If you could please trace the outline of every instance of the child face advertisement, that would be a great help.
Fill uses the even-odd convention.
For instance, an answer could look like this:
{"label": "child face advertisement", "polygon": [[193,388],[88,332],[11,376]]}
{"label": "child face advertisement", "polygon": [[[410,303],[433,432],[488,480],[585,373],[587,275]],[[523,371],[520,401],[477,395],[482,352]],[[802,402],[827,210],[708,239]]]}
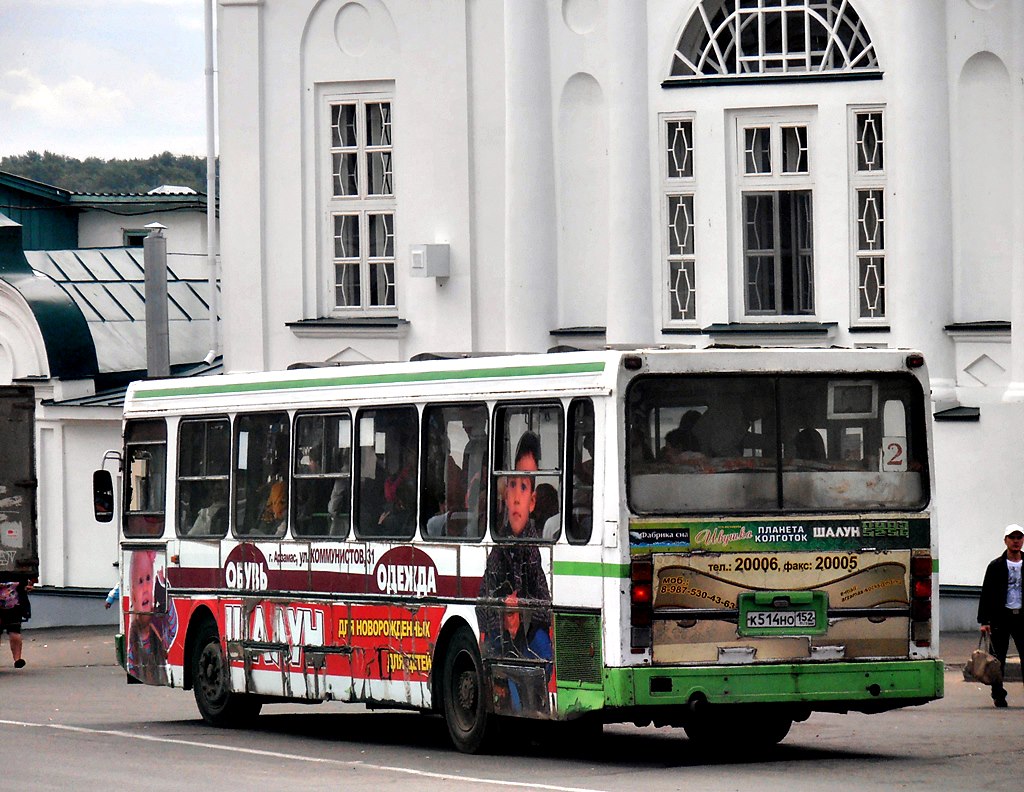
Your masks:
{"label": "child face advertisement", "polygon": [[168,683],[167,672],[167,652],[175,637],[177,630],[176,612],[168,597],[164,555],[156,550],[130,551],[128,590],[129,596],[127,620],[128,627],[127,670],[131,675],[148,684],[164,685]]}

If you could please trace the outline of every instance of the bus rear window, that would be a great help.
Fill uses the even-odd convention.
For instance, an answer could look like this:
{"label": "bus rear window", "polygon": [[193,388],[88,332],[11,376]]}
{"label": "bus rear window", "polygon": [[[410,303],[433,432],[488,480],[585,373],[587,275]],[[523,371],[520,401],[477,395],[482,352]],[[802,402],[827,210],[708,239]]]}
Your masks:
{"label": "bus rear window", "polygon": [[923,394],[913,377],[896,375],[869,377],[813,376],[678,376],[638,378],[627,395],[628,475],[630,506],[639,513],[688,513],[719,514],[776,511],[851,511],[923,508],[929,496]]}

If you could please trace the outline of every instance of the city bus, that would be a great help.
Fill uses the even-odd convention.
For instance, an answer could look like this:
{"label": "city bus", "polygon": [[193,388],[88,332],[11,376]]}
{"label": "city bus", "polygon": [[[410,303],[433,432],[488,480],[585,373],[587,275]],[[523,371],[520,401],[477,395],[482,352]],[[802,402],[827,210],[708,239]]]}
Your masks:
{"label": "city bus", "polygon": [[[726,726],[747,745],[773,745],[813,712],[879,712],[938,699],[944,694],[933,593],[939,563],[932,517],[929,387],[922,354],[904,350],[709,348],[579,352],[426,360],[135,382],[126,392],[121,459],[121,617],[117,652],[130,681],[192,690],[202,719],[220,727],[246,725],[266,703],[338,701],[442,715],[456,749],[484,751],[498,728],[511,718],[681,726],[690,740],[713,744]],[[97,497],[108,514],[113,479],[97,475]]]}

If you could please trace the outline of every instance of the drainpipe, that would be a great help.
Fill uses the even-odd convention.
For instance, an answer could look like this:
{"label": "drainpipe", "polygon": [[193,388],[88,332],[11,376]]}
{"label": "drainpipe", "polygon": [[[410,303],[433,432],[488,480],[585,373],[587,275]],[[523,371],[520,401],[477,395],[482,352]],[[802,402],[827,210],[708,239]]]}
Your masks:
{"label": "drainpipe", "polygon": [[206,187],[207,197],[207,256],[209,268],[209,320],[210,348],[205,360],[209,365],[217,355],[218,345],[218,318],[219,310],[217,252],[217,236],[216,213],[217,208],[216,187],[215,110],[215,85],[213,7],[216,0],[206,0],[204,8],[206,107],[207,173]]}

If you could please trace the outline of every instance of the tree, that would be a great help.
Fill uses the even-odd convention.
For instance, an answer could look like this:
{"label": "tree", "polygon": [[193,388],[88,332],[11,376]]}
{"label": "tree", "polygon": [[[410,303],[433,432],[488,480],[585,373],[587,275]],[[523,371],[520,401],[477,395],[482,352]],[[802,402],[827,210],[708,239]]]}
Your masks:
{"label": "tree", "polygon": [[34,150],[24,154],[0,158],[0,170],[74,192],[87,193],[143,193],[165,184],[189,187],[201,193],[206,193],[206,161],[204,157],[174,154],[166,152],[144,159],[116,159],[105,160],[95,157],[89,157],[83,160],[46,151],[41,154]]}

